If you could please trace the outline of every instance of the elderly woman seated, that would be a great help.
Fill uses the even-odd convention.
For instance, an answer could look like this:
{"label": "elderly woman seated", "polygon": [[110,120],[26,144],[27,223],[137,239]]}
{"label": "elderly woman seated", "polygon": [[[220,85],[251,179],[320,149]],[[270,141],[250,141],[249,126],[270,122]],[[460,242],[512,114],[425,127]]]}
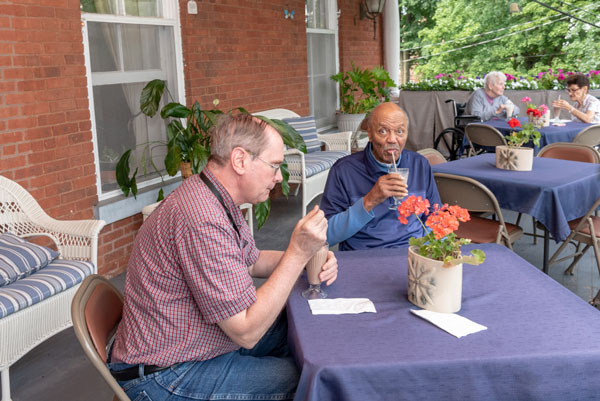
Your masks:
{"label": "elderly woman seated", "polygon": [[505,89],[506,77],[504,73],[497,71],[492,71],[487,74],[484,79],[484,87],[476,90],[469,100],[469,113],[478,116],[483,121],[487,121],[493,118],[507,118],[519,113],[519,108],[510,101],[507,97],[503,95]]}
{"label": "elderly woman seated", "polygon": [[571,115],[571,120],[574,121],[588,123],[600,123],[600,100],[589,94],[589,80],[584,74],[575,74],[567,77],[567,87],[570,100],[575,101],[575,106],[563,99],[558,99],[552,103],[552,107],[567,110]]}

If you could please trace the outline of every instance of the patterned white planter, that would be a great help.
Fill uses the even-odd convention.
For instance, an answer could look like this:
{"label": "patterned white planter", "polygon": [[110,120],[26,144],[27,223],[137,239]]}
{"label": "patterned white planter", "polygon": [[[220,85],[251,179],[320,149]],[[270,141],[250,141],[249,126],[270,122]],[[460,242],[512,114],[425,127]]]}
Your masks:
{"label": "patterned white planter", "polygon": [[533,148],[523,147],[496,146],[496,167],[500,169],[519,171],[531,171],[533,163]]}
{"label": "patterned white planter", "polygon": [[337,120],[337,125],[340,132],[348,131],[355,132],[358,128],[366,115],[365,113],[361,114],[347,114],[338,112],[336,116]]}
{"label": "patterned white planter", "polygon": [[410,247],[408,254],[408,298],[410,302],[417,306],[434,312],[451,313],[457,312],[461,309],[462,287],[462,264],[450,267],[442,267],[443,262],[427,258],[420,255]]}

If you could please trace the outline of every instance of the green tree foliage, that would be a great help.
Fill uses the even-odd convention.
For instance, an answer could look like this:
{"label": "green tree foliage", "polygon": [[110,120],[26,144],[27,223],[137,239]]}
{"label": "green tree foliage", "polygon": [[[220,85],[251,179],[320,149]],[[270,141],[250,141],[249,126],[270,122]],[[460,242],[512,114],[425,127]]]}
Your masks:
{"label": "green tree foliage", "polygon": [[[417,75],[423,77],[432,77],[439,73],[461,71],[471,75],[481,75],[492,70],[500,70],[518,76],[532,74],[552,68],[586,72],[598,68],[600,49],[600,29],[568,17],[531,1],[519,1],[522,12],[510,14],[507,0],[441,0],[437,2],[404,1],[399,8],[408,15],[421,15],[424,20],[428,18],[422,10],[427,10],[432,23],[418,23],[419,32],[416,39],[413,31],[402,25],[401,32],[406,32],[407,40],[402,42],[402,47],[421,47],[410,54],[415,59],[411,63]],[[596,24],[600,25],[598,14],[600,3],[596,0],[570,0],[568,4],[557,0],[544,0],[545,3]],[[434,4],[435,10],[430,9]]]}

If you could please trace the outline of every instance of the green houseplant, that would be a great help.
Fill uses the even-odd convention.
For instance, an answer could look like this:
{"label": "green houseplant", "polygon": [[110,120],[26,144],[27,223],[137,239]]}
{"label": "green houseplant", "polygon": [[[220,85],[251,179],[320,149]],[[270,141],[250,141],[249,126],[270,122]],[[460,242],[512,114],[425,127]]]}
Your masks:
{"label": "green houseplant", "polygon": [[389,101],[390,88],[396,86],[394,82],[386,71],[381,67],[368,68],[361,69],[352,62],[352,69],[348,71],[343,72],[330,76],[331,79],[339,84],[340,92],[340,110],[336,115],[338,128],[342,131],[348,131],[355,132],[367,114],[382,101]]}
{"label": "green houseplant", "polygon": [[[161,100],[166,93],[170,101],[160,111],[161,118],[167,121],[167,141],[154,141],[137,145],[143,148],[141,164],[145,166],[145,159],[148,155],[151,166],[164,182],[163,172],[152,161],[151,152],[158,147],[166,147],[167,151],[164,159],[165,169],[169,176],[175,176],[180,168],[185,178],[184,170],[191,170],[189,174],[195,174],[200,172],[206,164],[210,155],[210,132],[216,124],[218,116],[224,112],[216,108],[218,101],[213,102],[215,108],[210,110],[202,109],[197,101],[189,108],[179,103],[174,101],[163,80],[156,79],[148,83],[142,91],[140,98],[141,112],[150,117],[154,117],[158,112]],[[128,149],[121,156],[116,168],[116,180],[126,197],[131,193],[136,197],[137,191],[136,176],[138,172],[137,166],[131,174],[131,155],[132,149]],[[256,116],[274,127],[280,134],[285,145],[290,148],[295,148],[306,153],[306,147],[302,138],[294,128],[281,120],[269,119],[263,116]],[[270,209],[270,201],[268,200],[254,206],[258,229],[262,226],[267,219]],[[289,192],[287,163],[280,165],[283,178],[282,185],[282,193],[287,196]],[[244,108],[240,107],[228,111],[228,113],[248,113]],[[157,202],[164,198],[162,187],[159,192]],[[180,119],[186,119],[185,123]]]}

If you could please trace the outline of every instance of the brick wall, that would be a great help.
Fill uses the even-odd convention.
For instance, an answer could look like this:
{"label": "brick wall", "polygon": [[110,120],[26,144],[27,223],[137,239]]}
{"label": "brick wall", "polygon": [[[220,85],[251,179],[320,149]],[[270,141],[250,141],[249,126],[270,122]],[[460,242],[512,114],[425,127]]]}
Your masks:
{"label": "brick wall", "polygon": [[345,71],[351,69],[351,61],[362,68],[366,67],[383,66],[383,46],[382,23],[382,16],[377,17],[377,32],[375,41],[373,38],[373,21],[369,19],[360,20],[360,3],[364,0],[338,0],[338,6],[341,11],[341,15],[338,21],[339,29],[340,65],[340,70]]}
{"label": "brick wall", "polygon": [[[290,0],[285,2],[270,0],[212,0],[198,2],[198,15],[188,15],[185,8],[186,1],[181,2],[181,16],[187,102],[198,100],[203,107],[212,107],[212,101],[217,97],[220,101],[219,107],[224,110],[241,106],[251,112],[273,108],[288,108],[304,116],[309,110],[308,97],[306,36],[304,17],[304,0]],[[284,9],[296,11],[294,20],[284,18]]]}

